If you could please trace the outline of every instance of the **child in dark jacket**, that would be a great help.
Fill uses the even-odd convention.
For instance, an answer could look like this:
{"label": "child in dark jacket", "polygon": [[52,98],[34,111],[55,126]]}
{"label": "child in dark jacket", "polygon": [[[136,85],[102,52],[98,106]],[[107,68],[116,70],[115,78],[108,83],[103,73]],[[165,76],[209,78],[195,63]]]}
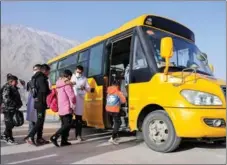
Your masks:
{"label": "child in dark jacket", "polygon": [[4,106],[2,100],[3,100],[2,97],[2,93],[4,88],[7,84],[9,80],[9,78],[13,75],[10,73],[8,73],[6,77],[7,78],[7,82],[1,87],[0,92],[1,92],[0,95],[1,93],[0,100],[0,104],[1,112],[4,111]]}
{"label": "child in dark jacket", "polygon": [[18,83],[18,78],[15,76],[11,75],[8,79],[8,81],[7,83],[4,87],[2,93],[2,100],[4,107],[4,111],[3,111],[5,123],[5,130],[3,134],[2,136],[1,134],[1,140],[6,142],[9,144],[16,144],[13,137],[12,130],[14,126],[13,122],[13,118],[15,111],[19,110],[22,106],[23,105],[21,99],[18,89],[17,85]]}

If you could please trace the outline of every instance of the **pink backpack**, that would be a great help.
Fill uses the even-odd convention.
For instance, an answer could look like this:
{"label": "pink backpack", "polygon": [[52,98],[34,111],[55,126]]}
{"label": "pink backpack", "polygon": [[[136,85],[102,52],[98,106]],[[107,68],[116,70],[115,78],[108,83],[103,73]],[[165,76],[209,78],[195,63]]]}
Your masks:
{"label": "pink backpack", "polygon": [[56,89],[52,89],[50,94],[48,95],[46,100],[47,104],[48,107],[54,112],[58,112],[58,108],[57,95],[57,90]]}

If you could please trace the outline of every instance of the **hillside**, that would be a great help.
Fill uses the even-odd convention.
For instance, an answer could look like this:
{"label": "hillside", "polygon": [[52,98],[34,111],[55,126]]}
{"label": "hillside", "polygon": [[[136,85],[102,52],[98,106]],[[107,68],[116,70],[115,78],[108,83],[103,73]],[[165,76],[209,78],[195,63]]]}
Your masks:
{"label": "hillside", "polygon": [[6,74],[11,73],[16,75],[23,80],[28,81],[32,75],[32,68],[34,64],[47,62],[47,60],[79,44],[79,42],[66,39],[60,36],[54,34],[24,26],[18,25],[1,25],[1,85],[6,81]]}
{"label": "hillside", "polygon": [[78,44],[78,42],[69,40],[51,33],[46,32],[27,27],[23,26],[11,25],[2,25],[1,28],[1,83],[5,81],[5,75],[8,73],[12,73],[23,79],[27,80],[31,77],[32,73],[32,66],[37,63],[42,63],[47,62],[47,60],[69,49]]}

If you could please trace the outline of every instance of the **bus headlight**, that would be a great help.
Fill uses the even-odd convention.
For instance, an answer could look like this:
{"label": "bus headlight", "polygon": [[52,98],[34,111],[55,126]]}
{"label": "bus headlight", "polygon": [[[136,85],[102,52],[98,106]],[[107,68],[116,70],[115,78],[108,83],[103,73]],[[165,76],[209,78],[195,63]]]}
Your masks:
{"label": "bus headlight", "polygon": [[208,93],[192,90],[183,90],[182,89],[181,94],[186,100],[192,104],[197,105],[203,106],[207,106],[222,105],[222,102],[219,97]]}

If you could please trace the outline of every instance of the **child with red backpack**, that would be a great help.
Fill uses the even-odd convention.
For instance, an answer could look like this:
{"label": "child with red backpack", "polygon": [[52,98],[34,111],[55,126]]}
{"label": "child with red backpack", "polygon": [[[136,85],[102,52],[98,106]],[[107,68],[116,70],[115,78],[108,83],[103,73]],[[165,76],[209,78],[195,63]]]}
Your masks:
{"label": "child with red backpack", "polygon": [[76,103],[76,97],[73,90],[72,86],[68,83],[70,80],[72,76],[72,72],[69,70],[65,70],[62,74],[58,81],[56,83],[56,89],[53,89],[51,94],[47,97],[47,103],[50,109],[51,108],[54,112],[58,111],[61,121],[62,124],[60,129],[50,138],[50,140],[55,146],[59,147],[59,145],[57,141],[60,136],[61,136],[61,146],[63,146],[72,145],[68,141],[69,132],[71,127],[72,121],[72,116],[73,112],[72,107],[74,107]]}

